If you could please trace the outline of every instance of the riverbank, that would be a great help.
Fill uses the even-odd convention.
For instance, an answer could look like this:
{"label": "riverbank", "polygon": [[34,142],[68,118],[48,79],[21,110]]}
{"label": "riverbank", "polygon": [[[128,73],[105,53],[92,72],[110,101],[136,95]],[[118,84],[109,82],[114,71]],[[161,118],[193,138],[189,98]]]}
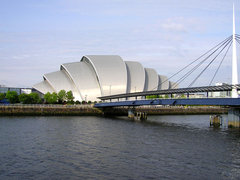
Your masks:
{"label": "riverbank", "polygon": [[93,107],[93,105],[47,105],[43,104],[39,105],[40,104],[32,105],[27,105],[17,104],[15,105],[4,105],[0,106],[0,116],[12,116],[10,115],[17,116],[25,115],[34,116],[95,116],[102,115],[102,111],[98,109]]}
{"label": "riverbank", "polygon": [[[0,105],[0,116],[8,116],[12,115],[17,116],[25,115],[34,116],[100,116],[105,115],[118,116],[127,115],[128,111],[128,108],[124,107],[102,109],[94,108],[93,105],[45,105],[41,104],[33,105],[27,105],[18,104],[14,105]],[[144,106],[140,107],[136,107],[135,110],[137,112],[145,112],[149,115],[166,115],[197,114],[225,114],[228,112],[228,108],[224,108],[216,106],[187,106],[189,107],[183,106]]]}

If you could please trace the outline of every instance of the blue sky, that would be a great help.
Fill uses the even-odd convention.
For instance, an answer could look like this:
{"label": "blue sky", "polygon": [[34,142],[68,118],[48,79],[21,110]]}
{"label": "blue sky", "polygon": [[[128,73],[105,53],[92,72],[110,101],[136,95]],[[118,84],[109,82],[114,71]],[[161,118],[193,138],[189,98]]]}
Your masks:
{"label": "blue sky", "polygon": [[[182,67],[195,59],[216,44],[231,35],[232,31],[232,2],[235,2],[236,14],[236,33],[240,33],[240,3],[237,1],[215,0],[193,0],[128,0],[43,0],[39,1],[33,0],[0,0],[0,83],[8,86],[29,87],[41,81],[43,74],[58,70],[61,64],[69,62],[79,61],[83,55],[108,54],[116,54],[121,56],[125,60],[139,61],[146,67],[155,68],[159,74],[170,76]],[[231,82],[231,53],[229,53],[215,81],[216,82]],[[208,85],[204,82],[209,81],[210,75],[206,72],[196,85]],[[188,84],[183,82],[182,87]]]}

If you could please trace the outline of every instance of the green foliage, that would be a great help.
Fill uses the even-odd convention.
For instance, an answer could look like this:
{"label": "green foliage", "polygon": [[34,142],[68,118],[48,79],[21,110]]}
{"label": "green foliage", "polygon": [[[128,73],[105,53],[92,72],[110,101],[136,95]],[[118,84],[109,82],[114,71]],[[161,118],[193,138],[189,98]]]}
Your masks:
{"label": "green foliage", "polygon": [[19,97],[19,101],[24,104],[31,104],[31,97],[27,94],[20,94]]}
{"label": "green foliage", "polygon": [[89,101],[86,103],[90,104],[93,102]]}
{"label": "green foliage", "polygon": [[66,98],[67,102],[73,103],[74,101],[73,102],[74,98],[72,91],[68,91],[66,94]]}
{"label": "green foliage", "polygon": [[52,94],[49,92],[48,92],[44,95],[44,99],[46,103],[51,104],[56,104],[58,99],[58,97],[57,93],[53,92]]}
{"label": "green foliage", "polygon": [[19,102],[18,99],[18,95],[16,91],[8,91],[6,94],[6,98],[8,99],[10,103],[18,103]]}
{"label": "green foliage", "polygon": [[52,95],[52,104],[57,103],[58,99],[58,97],[57,93],[53,92]]}
{"label": "green foliage", "polygon": [[161,96],[155,95],[150,95],[145,97],[148,99],[156,99],[160,97]]}
{"label": "green foliage", "polygon": [[169,98],[169,95],[165,95],[164,98]]}
{"label": "green foliage", "polygon": [[0,101],[4,99],[5,98],[5,94],[4,93],[0,93]]}
{"label": "green foliage", "polygon": [[58,102],[62,104],[65,100],[66,102],[66,91],[64,90],[60,90],[57,95],[58,101]]}
{"label": "green foliage", "polygon": [[81,104],[81,102],[77,100],[75,103],[76,104]]}
{"label": "green foliage", "polygon": [[33,104],[37,104],[41,103],[41,98],[40,98],[38,93],[33,92],[29,94],[29,95],[31,99],[31,103]]}
{"label": "green foliage", "polygon": [[181,94],[180,98],[185,98],[187,97],[183,94]]}
{"label": "green foliage", "polygon": [[52,98],[51,96],[52,96],[50,92],[48,92],[44,95],[44,99],[46,103],[50,103],[50,102]]}
{"label": "green foliage", "polygon": [[82,101],[82,104],[86,104],[87,102],[86,101]]}

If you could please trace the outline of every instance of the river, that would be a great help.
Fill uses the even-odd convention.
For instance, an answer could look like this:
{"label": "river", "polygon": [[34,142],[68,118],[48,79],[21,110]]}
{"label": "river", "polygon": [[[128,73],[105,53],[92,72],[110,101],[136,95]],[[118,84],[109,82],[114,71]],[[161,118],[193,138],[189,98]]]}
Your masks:
{"label": "river", "polygon": [[181,115],[179,116],[149,116],[147,122],[136,122],[121,118],[85,117],[0,117],[0,179],[114,179],[222,179],[240,179],[240,130],[223,128],[217,129],[209,128],[209,115]]}

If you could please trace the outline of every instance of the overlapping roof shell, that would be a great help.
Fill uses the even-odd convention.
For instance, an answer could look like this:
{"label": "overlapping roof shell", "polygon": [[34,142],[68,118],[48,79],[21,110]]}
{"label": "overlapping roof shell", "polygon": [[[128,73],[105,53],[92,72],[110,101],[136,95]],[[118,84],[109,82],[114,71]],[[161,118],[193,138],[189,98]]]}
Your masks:
{"label": "overlapping roof shell", "polygon": [[83,56],[80,62],[66,63],[61,65],[59,71],[54,72],[43,75],[43,81],[32,87],[43,94],[50,92],[58,92],[63,89],[67,91],[72,91],[75,98],[75,100],[95,101],[99,100],[98,97],[137,92],[168,89],[169,87],[169,83],[166,76],[158,75],[154,69],[150,68],[144,68],[139,62],[131,61],[123,61],[121,57],[116,55],[87,55]]}

